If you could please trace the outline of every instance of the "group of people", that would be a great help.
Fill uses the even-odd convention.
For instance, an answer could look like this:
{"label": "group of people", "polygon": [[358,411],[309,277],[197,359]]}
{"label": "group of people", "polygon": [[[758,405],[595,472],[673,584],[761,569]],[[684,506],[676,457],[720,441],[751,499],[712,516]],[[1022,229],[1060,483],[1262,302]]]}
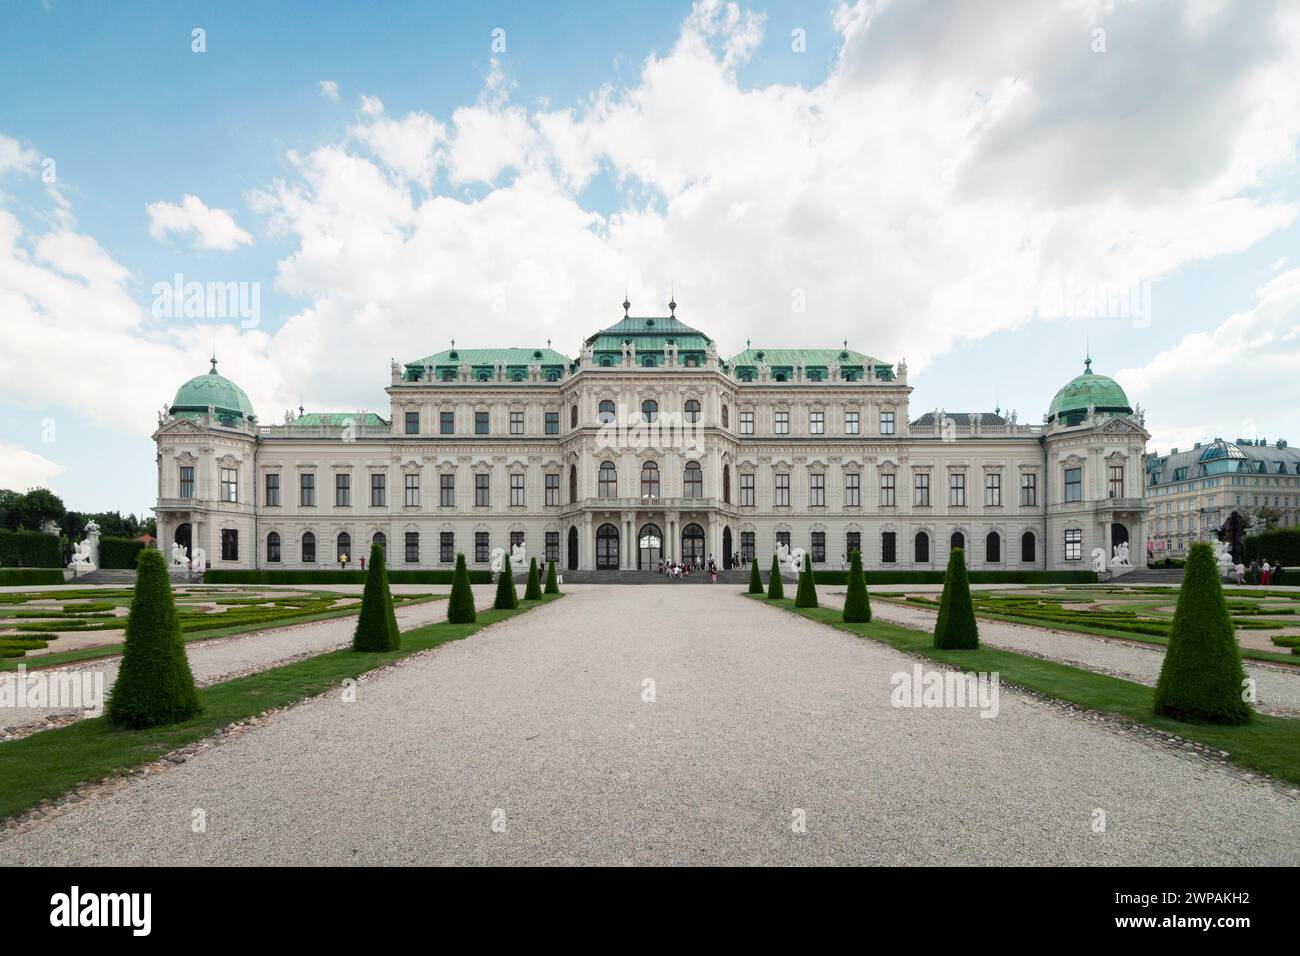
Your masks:
{"label": "group of people", "polygon": [[657,567],[657,573],[673,578],[684,578],[693,573],[698,573],[707,570],[715,584],[717,579],[717,566],[712,553],[705,562],[698,557],[681,563],[670,560],[659,560]]}
{"label": "group of people", "polygon": [[1232,570],[1235,576],[1235,583],[1239,585],[1245,584],[1269,586],[1281,586],[1284,569],[1280,562],[1272,565],[1265,559],[1262,563],[1257,559],[1252,561],[1248,567],[1238,562]]}

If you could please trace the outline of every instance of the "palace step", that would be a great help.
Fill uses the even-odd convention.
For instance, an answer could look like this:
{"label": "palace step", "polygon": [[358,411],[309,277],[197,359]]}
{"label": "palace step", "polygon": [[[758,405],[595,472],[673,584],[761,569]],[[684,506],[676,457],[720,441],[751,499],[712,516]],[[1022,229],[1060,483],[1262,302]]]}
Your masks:
{"label": "palace step", "polygon": [[[65,581],[70,584],[86,584],[134,586],[136,574],[135,569],[97,569],[74,578],[69,571],[65,571]],[[202,583],[202,574],[196,573],[191,581],[188,572],[182,569],[169,568],[169,575],[173,584]]]}
{"label": "palace step", "polygon": [[1154,584],[1176,586],[1181,586],[1184,572],[1182,568],[1138,568],[1130,572],[1113,579],[1113,583],[1120,585],[1139,584]]}
{"label": "palace step", "polygon": [[[585,584],[712,584],[708,571],[693,572],[688,576],[681,578],[671,578],[653,571],[637,570],[562,571],[564,583]],[[718,571],[718,585],[747,585],[749,578],[748,570]]]}

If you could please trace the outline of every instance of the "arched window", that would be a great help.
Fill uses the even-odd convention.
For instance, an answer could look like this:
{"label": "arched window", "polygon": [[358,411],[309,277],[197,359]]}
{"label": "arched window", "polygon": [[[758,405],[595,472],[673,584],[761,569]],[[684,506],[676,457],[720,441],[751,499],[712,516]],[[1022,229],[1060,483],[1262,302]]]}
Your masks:
{"label": "arched window", "polygon": [[920,564],[926,564],[930,562],[930,554],[929,537],[927,533],[923,532],[919,532],[915,537],[915,541],[914,562]]}
{"label": "arched window", "polygon": [[697,423],[700,417],[701,406],[699,400],[691,399],[686,402],[684,407],[685,413],[685,420],[689,423]]}
{"label": "arched window", "polygon": [[600,525],[596,533],[596,569],[619,569],[619,535],[618,530],[614,525],[608,523]]}
{"label": "arched window", "polygon": [[724,403],[721,407],[721,419],[722,427],[726,428],[729,427],[729,407]]}
{"label": "arched window", "polygon": [[617,496],[617,474],[615,465],[609,461],[605,461],[600,466],[598,473],[598,498],[612,498]]}
{"label": "arched window", "polygon": [[279,533],[275,532],[270,532],[267,537],[266,542],[266,559],[268,563],[279,563],[281,560],[281,541]]}
{"label": "arched window", "polygon": [[305,532],[302,537],[301,559],[303,563],[316,563],[316,541],[313,532]]}
{"label": "arched window", "polygon": [[658,465],[653,461],[644,463],[641,472],[641,497],[649,496],[658,497],[660,492],[660,479]]}
{"label": "arched window", "polygon": [[607,399],[599,402],[598,409],[598,423],[605,424],[613,423],[615,419],[615,403],[611,400]]}
{"label": "arched window", "polygon": [[991,531],[986,537],[986,562],[991,563],[999,563],[1001,560],[1001,543],[999,534],[995,531]]}
{"label": "arched window", "polygon": [[730,478],[729,466],[724,463],[722,475],[722,487],[724,503],[731,504]]}
{"label": "arched window", "polygon": [[372,544],[377,545],[382,549],[386,551],[386,535],[382,532],[376,532],[372,538]]}
{"label": "arched window", "polygon": [[684,474],[684,495],[688,498],[698,498],[703,497],[703,485],[702,470],[699,463],[693,461],[686,464]]}
{"label": "arched window", "polygon": [[684,562],[695,564],[703,564],[705,557],[705,535],[701,525],[692,523],[685,526],[682,532],[682,558]]}
{"label": "arched window", "polygon": [[573,504],[577,503],[578,491],[578,479],[576,465],[571,465],[569,476],[569,503]]}
{"label": "arched window", "polygon": [[657,421],[658,407],[656,400],[648,399],[642,402],[641,406],[642,420],[648,423]]}
{"label": "arched window", "polygon": [[346,532],[341,532],[337,538],[337,543],[336,560],[342,562],[345,558],[352,561],[350,535]]}
{"label": "arched window", "polygon": [[1031,563],[1036,561],[1036,540],[1034,535],[1031,531],[1027,531],[1022,535],[1021,542],[1021,561]]}
{"label": "arched window", "polygon": [[950,541],[950,549],[961,549],[965,550],[965,541],[964,534],[959,531],[952,533]]}
{"label": "arched window", "polygon": [[612,359],[608,356],[603,356],[600,361],[600,367],[612,367]]}

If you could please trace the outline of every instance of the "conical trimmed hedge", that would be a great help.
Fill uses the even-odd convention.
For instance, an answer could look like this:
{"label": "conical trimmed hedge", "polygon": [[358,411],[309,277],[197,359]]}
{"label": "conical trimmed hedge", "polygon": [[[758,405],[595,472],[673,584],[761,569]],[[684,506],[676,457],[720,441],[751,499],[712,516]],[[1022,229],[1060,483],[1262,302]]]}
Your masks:
{"label": "conical trimmed hedge", "polygon": [[451,591],[448,603],[447,620],[451,623],[472,623],[476,621],[475,603],[465,560],[463,553],[458,553],[453,578]]}
{"label": "conical trimmed hedge", "polygon": [[772,560],[772,564],[769,577],[768,600],[784,599],[784,594],[783,585],[780,573],[780,568],[779,561],[775,553]]}
{"label": "conical trimmed hedge", "polygon": [[1179,720],[1207,722],[1219,724],[1241,724],[1251,721],[1252,709],[1243,698],[1244,675],[1239,647],[1224,599],[1211,547],[1207,542],[1196,542],[1189,551],[1166,653],[1154,695],[1154,712]]}
{"label": "conical trimmed hedge", "polygon": [[851,558],[851,564],[848,576],[847,592],[842,617],[844,622],[861,623],[869,622],[872,615],[866,581],[860,551],[854,548]]}
{"label": "conical trimmed hedge", "polygon": [[198,714],[201,708],[197,691],[185,651],[165,560],[158,550],[146,547],[138,555],[136,581],[125,632],[123,656],[107,707],[107,715],[112,723],[136,729],[184,721]]}
{"label": "conical trimmed hedge", "polygon": [[525,588],[524,600],[536,601],[542,599],[542,592],[536,558],[532,557],[530,560],[530,565]]}
{"label": "conical trimmed hedge", "polygon": [[518,598],[513,576],[513,570],[508,556],[504,556],[503,561],[503,569],[498,575],[497,589],[494,604],[494,609],[504,609],[510,610],[518,608]]}
{"label": "conical trimmed hedge", "polygon": [[763,594],[764,592],[757,557],[753,557],[751,565],[751,572],[748,590],[748,594]]}
{"label": "conical trimmed hedge", "polygon": [[953,548],[951,553],[944,580],[944,588],[934,634],[934,647],[946,649],[977,649],[979,645],[978,630],[970,593],[963,548]]}
{"label": "conical trimmed hedge", "polygon": [[819,607],[813,572],[809,555],[805,553],[803,568],[799,576],[795,602],[795,607]]}
{"label": "conical trimmed hedge", "polygon": [[396,624],[391,595],[385,567],[385,549],[373,543],[367,568],[361,607],[353,637],[353,649],[362,652],[384,652],[398,649],[400,645],[400,634]]}
{"label": "conical trimmed hedge", "polygon": [[551,560],[548,564],[546,581],[544,591],[545,594],[557,594],[561,593],[558,585],[556,562]]}

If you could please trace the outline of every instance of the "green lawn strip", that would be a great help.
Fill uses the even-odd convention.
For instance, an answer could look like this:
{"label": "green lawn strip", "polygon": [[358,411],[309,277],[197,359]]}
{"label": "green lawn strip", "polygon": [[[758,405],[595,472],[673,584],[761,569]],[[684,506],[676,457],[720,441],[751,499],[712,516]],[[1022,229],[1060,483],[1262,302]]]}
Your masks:
{"label": "green lawn strip", "polygon": [[[1093,625],[1077,624],[1031,617],[992,613],[981,609],[976,602],[976,618],[1033,626],[1049,630],[1061,630],[1167,647],[1168,638]],[[1295,655],[1258,650],[1242,646],[1240,650],[1243,658],[1282,664],[1292,667],[1299,665]],[[892,595],[873,595],[873,598],[902,607],[929,609],[925,606],[907,602]]]}
{"label": "green lawn strip", "polygon": [[[295,618],[288,618],[267,622],[254,622],[232,627],[182,634],[186,643],[209,640],[263,630],[272,630],[354,615],[360,610],[358,605]],[[123,645],[119,643],[32,657],[0,659],[0,672],[16,670],[19,664],[25,665],[27,670],[32,670],[121,655]],[[394,595],[395,606],[402,607],[446,599],[447,595],[432,595],[408,599],[400,595]],[[126,618],[122,618],[124,628]]]}
{"label": "green lawn strip", "polygon": [[211,735],[216,729],[273,708],[282,707],[322,693],[348,679],[401,658],[472,635],[483,628],[563,597],[549,594],[538,602],[522,602],[516,611],[479,610],[475,624],[434,623],[402,633],[401,650],[381,653],[358,653],[349,648],[320,655],[199,689],[203,712],[195,718],[179,724],[139,731],[118,729],[101,716],[41,732],[17,740],[0,743],[0,820],[16,815],[79,786],[148,763],[177,748]]}
{"label": "green lawn strip", "polygon": [[788,611],[853,634],[879,641],[906,653],[945,663],[967,671],[999,673],[1001,681],[1085,708],[1171,733],[1228,753],[1232,762],[1300,785],[1300,721],[1257,714],[1251,724],[1230,727],[1179,722],[1153,713],[1154,688],[1055,662],[986,646],[973,651],[946,651],[933,648],[931,633],[877,621],[859,625],[842,623],[838,608],[795,609],[791,600],[766,601]]}

